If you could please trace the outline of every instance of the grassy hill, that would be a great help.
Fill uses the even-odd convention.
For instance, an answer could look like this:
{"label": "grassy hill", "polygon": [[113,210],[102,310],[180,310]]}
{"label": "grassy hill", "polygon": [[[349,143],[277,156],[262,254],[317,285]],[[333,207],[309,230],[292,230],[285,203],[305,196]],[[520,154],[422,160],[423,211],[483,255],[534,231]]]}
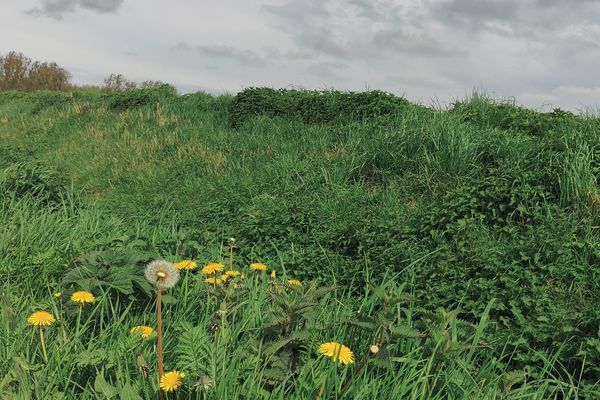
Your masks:
{"label": "grassy hill", "polygon": [[[41,387],[51,387],[46,378],[24,378],[13,370],[35,368],[35,343],[24,317],[39,306],[57,307],[50,295],[79,286],[110,298],[96,307],[97,333],[117,336],[109,322],[142,315],[151,304],[137,301],[134,296],[140,290],[130,276],[98,275],[100,268],[117,267],[141,277],[141,269],[126,270],[152,258],[193,259],[201,263],[228,259],[227,238],[236,237],[235,265],[246,266],[257,261],[304,282],[337,287],[332,298],[320,299],[322,313],[341,301],[347,305],[333,313],[357,322],[356,311],[367,304],[369,313],[377,315],[375,288],[390,286],[411,298],[403,309],[411,327],[427,320],[427,311],[461,309],[460,322],[476,325],[487,320],[477,361],[469,352],[467,369],[464,353],[450,346],[443,323],[439,333],[450,347],[443,362],[433,369],[395,367],[386,373],[357,366],[334,385],[331,377],[326,386],[329,393],[352,398],[433,398],[451,393],[451,398],[593,398],[600,377],[600,119],[557,110],[545,114],[477,96],[437,111],[385,93],[313,92],[248,88],[235,96],[177,95],[169,86],[106,95],[98,92],[0,92],[0,270],[5,275],[0,300],[5,326],[0,374],[6,376],[0,393],[36,386],[25,379],[38,379]],[[111,368],[63,356],[67,365],[53,376],[71,377],[67,393],[97,393],[100,372],[114,387],[125,387],[121,370],[137,368],[115,362]],[[247,382],[252,377],[255,386],[245,387],[247,399],[271,392],[274,399],[284,393],[306,398],[315,394],[300,388],[319,367],[312,365],[281,382],[259,384],[265,376],[205,372],[213,381],[218,377]],[[412,340],[409,350],[420,366],[439,361],[427,348],[435,335],[430,332]],[[177,305],[174,326],[189,333],[199,305]],[[234,398],[243,394],[225,391],[218,382],[210,398]],[[359,390],[375,376],[386,377],[371,393]],[[204,300],[207,294],[200,281],[190,290]],[[415,382],[395,393],[390,382]],[[89,337],[78,337],[86,351],[93,351]],[[65,321],[74,321],[77,310],[67,310]],[[142,393],[139,379],[125,382]],[[338,327],[341,319],[330,316],[324,320]],[[7,344],[28,336],[18,347]]]}

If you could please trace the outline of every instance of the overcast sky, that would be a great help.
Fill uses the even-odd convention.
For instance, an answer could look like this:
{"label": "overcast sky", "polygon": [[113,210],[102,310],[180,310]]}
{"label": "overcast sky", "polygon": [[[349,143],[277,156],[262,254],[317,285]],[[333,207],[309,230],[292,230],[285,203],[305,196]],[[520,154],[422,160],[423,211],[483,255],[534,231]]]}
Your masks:
{"label": "overcast sky", "polygon": [[99,84],[108,73],[121,73],[133,80],[158,80],[172,83],[181,91],[235,92],[249,86],[332,88],[350,90],[381,89],[427,104],[438,103],[443,106],[479,88],[498,98],[515,98],[517,102],[535,108],[600,109],[600,0],[220,0],[0,0],[0,53],[17,50],[36,60],[55,61],[70,71],[76,83]]}

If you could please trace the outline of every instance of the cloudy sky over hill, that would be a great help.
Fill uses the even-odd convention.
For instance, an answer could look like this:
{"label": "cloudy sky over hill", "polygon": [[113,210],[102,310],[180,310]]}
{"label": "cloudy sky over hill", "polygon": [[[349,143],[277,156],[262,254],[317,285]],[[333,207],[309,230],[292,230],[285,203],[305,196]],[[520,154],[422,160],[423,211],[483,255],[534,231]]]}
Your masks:
{"label": "cloudy sky over hill", "polygon": [[208,1],[198,0],[3,0],[1,8],[0,53],[17,49],[33,59],[55,61],[71,71],[77,83],[99,83],[108,73],[117,72],[135,80],[159,80],[172,83],[184,91],[234,92],[248,86],[334,88],[354,90],[383,89],[427,104],[434,102],[444,105],[471,92],[475,88],[481,88],[500,98],[514,97],[519,103],[538,108],[556,106],[571,109],[600,108],[600,80],[597,73],[600,63],[600,0],[582,0],[242,0]]}

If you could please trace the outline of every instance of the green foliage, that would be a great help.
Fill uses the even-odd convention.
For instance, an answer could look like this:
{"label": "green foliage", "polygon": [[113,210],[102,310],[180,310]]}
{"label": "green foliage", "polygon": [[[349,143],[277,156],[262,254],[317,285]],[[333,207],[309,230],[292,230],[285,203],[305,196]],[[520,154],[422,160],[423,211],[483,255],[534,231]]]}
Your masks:
{"label": "green foliage", "polygon": [[262,88],[247,88],[236,95],[231,104],[229,122],[234,127],[239,127],[244,123],[252,118],[257,116],[280,117],[296,119],[308,124],[322,124],[334,122],[345,122],[391,116],[402,113],[410,104],[407,100],[381,91],[355,92],[324,91],[322,92],[314,91]]}
{"label": "green foliage", "polygon": [[574,124],[578,120],[573,113],[557,108],[550,112],[546,113],[538,112],[518,106],[510,102],[492,102],[487,99],[476,94],[473,98],[466,101],[455,102],[450,112],[456,114],[463,120],[481,127],[493,127],[504,130],[512,130],[535,136],[541,136],[552,131],[562,130]]}
{"label": "green foliage", "polygon": [[65,296],[69,296],[72,292],[83,289],[97,293],[101,293],[115,297],[125,296],[132,300],[145,296],[150,297],[152,290],[150,283],[144,277],[144,265],[153,258],[154,254],[136,249],[140,242],[133,242],[132,244],[117,246],[101,251],[97,251],[84,255],[75,261],[76,265],[63,276],[61,286],[65,291]]}
{"label": "green foliage", "polygon": [[108,107],[113,111],[120,112],[150,104],[154,104],[176,95],[176,91],[174,87],[170,85],[162,85],[162,86],[155,88],[134,89],[121,92],[105,94],[103,97],[107,103]]}

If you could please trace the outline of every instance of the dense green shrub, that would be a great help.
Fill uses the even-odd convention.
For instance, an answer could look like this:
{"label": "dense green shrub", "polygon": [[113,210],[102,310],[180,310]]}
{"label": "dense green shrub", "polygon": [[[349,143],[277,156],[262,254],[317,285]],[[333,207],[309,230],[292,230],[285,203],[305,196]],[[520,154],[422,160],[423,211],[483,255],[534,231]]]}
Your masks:
{"label": "dense green shrub", "polygon": [[108,107],[113,111],[120,112],[160,101],[164,99],[176,96],[176,89],[170,85],[162,85],[161,87],[155,88],[134,89],[121,92],[104,94],[103,97],[107,103]]}
{"label": "dense green shrub", "polygon": [[323,91],[311,91],[264,88],[247,88],[236,95],[231,103],[229,123],[234,127],[238,127],[253,117],[257,116],[282,117],[300,120],[305,123],[320,124],[334,122],[348,122],[354,120],[372,119],[378,117],[402,113],[405,108],[411,106],[407,100],[381,91],[357,92]]}
{"label": "dense green shrub", "polygon": [[539,112],[515,105],[509,102],[494,102],[477,97],[464,101],[455,102],[449,112],[459,115],[464,121],[469,122],[482,127],[494,127],[505,130],[509,129],[536,136],[540,136],[552,131],[560,130],[574,123],[577,119],[573,113],[556,108],[552,111],[547,113]]}

